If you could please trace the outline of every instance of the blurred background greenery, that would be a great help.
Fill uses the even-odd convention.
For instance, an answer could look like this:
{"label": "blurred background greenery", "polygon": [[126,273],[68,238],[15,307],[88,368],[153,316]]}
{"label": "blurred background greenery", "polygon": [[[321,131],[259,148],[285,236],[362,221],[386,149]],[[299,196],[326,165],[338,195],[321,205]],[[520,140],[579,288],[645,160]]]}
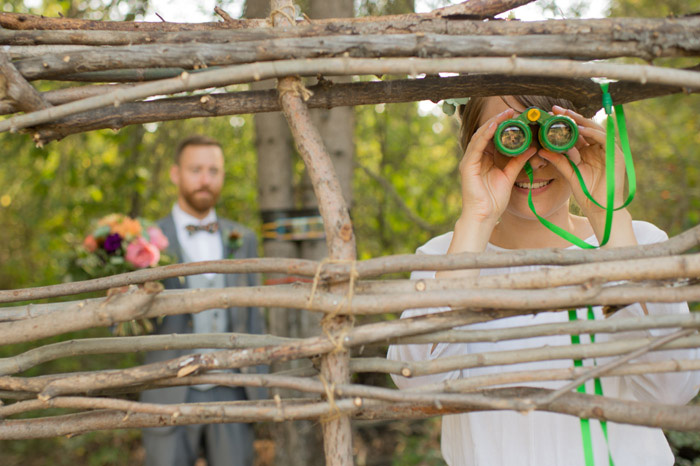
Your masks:
{"label": "blurred background greenery", "polygon": [[[176,194],[167,176],[174,147],[183,134],[204,133],[221,140],[225,150],[227,181],[218,210],[220,214],[259,229],[254,121],[247,115],[130,126],[117,132],[106,130],[71,136],[41,148],[35,147],[29,135],[0,134],[3,153],[0,189],[0,289],[13,289],[59,283],[67,279],[67,264],[94,220],[113,211],[155,220],[169,212]],[[458,122],[434,106],[414,103],[355,107],[356,164],[352,212],[361,259],[390,254],[409,253],[432,236],[451,230],[460,208],[458,165],[461,156],[456,137]],[[628,125],[640,186],[631,210],[635,219],[652,221],[673,236],[700,223],[700,102],[697,95],[677,95],[626,105]],[[139,464],[142,456],[138,431],[97,432],[72,438],[0,442],[0,465],[114,465]],[[382,425],[367,424],[357,436],[357,464],[443,465],[439,452],[439,419]],[[148,0],[38,0],[29,5],[17,0],[4,0],[3,11],[115,20],[141,19],[148,8]],[[613,0],[608,8],[611,16],[660,17],[700,12],[700,0]],[[138,354],[61,359],[38,367],[21,375],[30,375],[131,366],[138,361]],[[697,433],[668,432],[680,465],[700,465],[700,437]],[[387,14],[412,8],[413,3],[399,0],[364,0],[355,7],[359,14]],[[542,11],[573,18],[583,11],[587,2],[572,2],[563,12],[554,0],[537,2]],[[49,341],[0,347],[0,357],[13,355]],[[107,335],[109,331],[97,329],[54,338],[50,341]],[[301,184],[302,162],[296,164],[295,185]],[[42,81],[41,90],[53,89],[61,84]],[[235,9],[240,2],[224,1],[221,7]],[[674,62],[686,66],[698,61]]]}

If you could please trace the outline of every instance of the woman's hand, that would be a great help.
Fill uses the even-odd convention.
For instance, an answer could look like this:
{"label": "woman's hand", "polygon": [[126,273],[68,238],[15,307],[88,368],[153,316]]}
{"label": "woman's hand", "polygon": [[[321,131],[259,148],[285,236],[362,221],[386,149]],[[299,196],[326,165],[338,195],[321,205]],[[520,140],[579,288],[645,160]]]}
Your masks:
{"label": "woman's hand", "polygon": [[[459,165],[462,189],[462,213],[456,223],[451,243],[448,249],[448,254],[464,252],[480,252],[485,249],[496,224],[508,205],[515,180],[527,161],[536,151],[531,147],[518,157],[511,158],[497,154],[492,139],[499,124],[512,117],[515,112],[512,108],[490,118],[474,133]],[[479,275],[479,269],[438,271],[436,277],[466,278]],[[498,156],[499,164],[494,161]]]}
{"label": "woman's hand", "polygon": [[[579,139],[574,148],[568,151],[569,158],[577,167],[592,197],[602,206],[607,206],[606,159],[606,129],[592,120],[572,111],[554,105],[553,114],[562,115],[572,118],[578,126],[579,132]],[[580,183],[569,161],[564,155],[542,150],[538,153],[556,168],[570,184],[574,197],[591,223],[600,241],[604,228],[606,211],[595,204],[584,194]],[[624,202],[625,170],[623,153],[616,144],[615,149],[615,184],[614,207],[618,207]],[[626,210],[616,212],[616,217],[628,217],[628,221],[631,230],[631,220]],[[633,238],[628,241],[624,241],[625,244],[636,244]]]}
{"label": "woman's hand", "polygon": [[508,157],[504,167],[500,169],[495,162],[496,150],[492,140],[498,125],[502,122],[512,117],[516,111],[509,109],[486,121],[475,133],[471,139],[459,166],[461,175],[462,195],[462,213],[461,220],[494,226],[508,205],[515,180],[527,161],[535,152],[535,148],[531,147],[522,154],[512,158]]}

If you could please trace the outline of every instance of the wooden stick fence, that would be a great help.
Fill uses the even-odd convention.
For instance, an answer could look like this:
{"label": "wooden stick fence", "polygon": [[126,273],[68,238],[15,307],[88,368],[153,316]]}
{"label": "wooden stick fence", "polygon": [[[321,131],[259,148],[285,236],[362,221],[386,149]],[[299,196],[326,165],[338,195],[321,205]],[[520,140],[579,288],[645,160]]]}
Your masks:
{"label": "wooden stick fence", "polygon": [[[174,265],[81,282],[0,292],[0,303],[17,303],[123,287],[110,297],[58,303],[8,306],[0,309],[0,342],[12,344],[120,322],[234,306],[301,308],[326,314],[318,336],[302,339],[236,334],[167,335],[77,340],[45,345],[0,361],[0,422],[0,439],[40,438],[109,429],[224,422],[253,422],[309,419],[322,420],[327,465],[352,465],[351,419],[404,419],[492,409],[539,410],[677,430],[700,430],[700,406],[669,407],[569,392],[587,378],[700,370],[699,360],[629,361],[647,352],[700,347],[700,314],[609,319],[491,330],[452,330],[469,324],[588,305],[605,305],[613,310],[638,302],[700,301],[700,254],[689,252],[700,246],[700,225],[662,244],[592,251],[534,250],[441,256],[403,255],[356,261],[353,227],[331,161],[307,112],[311,108],[511,93],[554,92],[579,104],[587,115],[596,112],[601,90],[587,78],[603,75],[621,80],[609,87],[616,103],[700,89],[699,70],[580,61],[595,58],[700,56],[697,34],[700,18],[570,20],[528,23],[480,20],[529,2],[525,0],[471,1],[428,14],[339,20],[297,21],[291,0],[273,0],[270,20],[233,20],[199,25],[97,22],[0,13],[0,68],[1,114],[25,113],[0,121],[0,131],[27,131],[41,144],[77,132],[155,121],[244,113],[283,111],[313,182],[325,228],[330,259],[323,261],[284,259],[226,260]],[[663,337],[628,338],[605,342],[464,355],[411,363],[359,356],[358,347],[395,343],[488,342],[552,335],[609,334],[652,329],[678,329]],[[128,401],[121,397],[147,389],[204,383],[285,388],[315,394],[320,397],[208,404],[157,405]],[[451,380],[405,391],[350,384],[351,372],[381,372],[413,377],[472,367],[612,356],[612,362],[596,369],[580,368],[509,372]],[[81,355],[151,351],[167,347],[181,349],[215,348],[219,351],[124,369],[30,377],[16,375],[50,360]],[[313,278],[313,283],[213,290],[163,291],[156,280],[203,273],[274,273]],[[381,280],[383,274],[421,270],[478,269],[518,265],[549,265],[539,271],[461,280]],[[331,75],[436,74],[449,71],[465,74],[460,76],[318,85],[307,90],[299,76]],[[277,91],[246,91],[142,101],[152,96],[251,82],[270,77],[279,78]],[[306,369],[263,375],[210,372],[296,359],[311,359]],[[355,326],[354,316],[393,313],[424,307],[446,308],[446,312]],[[28,82],[35,79],[127,83],[81,86],[39,94]],[[555,380],[572,382],[565,389],[503,388],[499,385]],[[26,419],[7,417],[52,408],[67,408],[81,412]]]}

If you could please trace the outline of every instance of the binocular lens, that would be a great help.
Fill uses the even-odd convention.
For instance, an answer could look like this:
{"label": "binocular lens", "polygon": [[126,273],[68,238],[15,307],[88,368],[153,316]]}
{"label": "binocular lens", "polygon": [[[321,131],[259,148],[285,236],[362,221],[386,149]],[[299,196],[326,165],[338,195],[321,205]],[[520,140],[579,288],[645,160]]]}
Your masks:
{"label": "binocular lens", "polygon": [[573,131],[571,125],[565,122],[556,122],[551,125],[547,130],[546,135],[547,140],[553,145],[559,147],[564,147],[571,143],[573,136]]}
{"label": "binocular lens", "polygon": [[523,146],[526,142],[526,137],[525,133],[521,127],[515,126],[508,126],[502,130],[499,136],[501,145],[507,149],[512,150],[516,150]]}

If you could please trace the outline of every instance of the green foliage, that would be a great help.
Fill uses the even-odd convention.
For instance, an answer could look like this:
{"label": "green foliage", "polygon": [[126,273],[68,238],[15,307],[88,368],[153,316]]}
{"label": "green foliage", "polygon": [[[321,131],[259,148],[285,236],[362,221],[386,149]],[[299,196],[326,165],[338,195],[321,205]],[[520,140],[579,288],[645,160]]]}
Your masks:
{"label": "green foliage", "polygon": [[[358,239],[358,248],[362,259],[389,254],[408,253],[437,233],[450,231],[461,207],[458,168],[461,153],[456,137],[457,121],[439,112],[421,115],[417,103],[357,107],[356,112],[356,154],[358,165],[363,168],[355,172],[355,201],[352,212]],[[389,182],[398,196],[392,196],[382,184],[376,181],[377,176]],[[430,230],[423,228],[413,220],[416,216],[432,226]],[[371,172],[375,177],[368,176],[367,171]]]}
{"label": "green foliage", "polygon": [[9,466],[70,466],[82,465],[87,466],[124,465],[122,466],[142,464],[143,460],[143,454],[140,445],[140,432],[136,430],[128,431],[99,431],[69,438],[64,437],[10,442],[4,442],[0,447],[0,465]]}
{"label": "green foliage", "polygon": [[31,2],[31,6],[27,6],[25,2],[20,0],[6,0],[2,3],[4,12],[40,14],[49,17],[57,17],[61,15],[70,18],[81,18],[93,20],[131,20],[142,18],[146,11],[148,0],[114,0],[110,1],[98,0],[43,0],[39,2]]}
{"label": "green foliage", "polygon": [[677,466],[700,466],[700,435],[696,432],[667,432],[667,437],[672,447],[674,455],[676,459],[675,464]]}
{"label": "green foliage", "polygon": [[635,165],[639,173],[637,197],[630,208],[634,218],[652,221],[673,236],[700,223],[700,191],[698,162],[700,164],[700,139],[697,130],[699,124],[700,100],[697,96],[675,95],[636,103],[625,106]]}
{"label": "green foliage", "polygon": [[424,421],[417,421],[402,423],[402,428],[399,433],[397,446],[391,466],[441,466],[445,464],[440,451],[440,436],[441,422],[440,418],[431,418]]}
{"label": "green foliage", "polygon": [[610,16],[629,17],[655,17],[678,16],[700,12],[700,1],[695,0],[614,0],[611,3]]}

